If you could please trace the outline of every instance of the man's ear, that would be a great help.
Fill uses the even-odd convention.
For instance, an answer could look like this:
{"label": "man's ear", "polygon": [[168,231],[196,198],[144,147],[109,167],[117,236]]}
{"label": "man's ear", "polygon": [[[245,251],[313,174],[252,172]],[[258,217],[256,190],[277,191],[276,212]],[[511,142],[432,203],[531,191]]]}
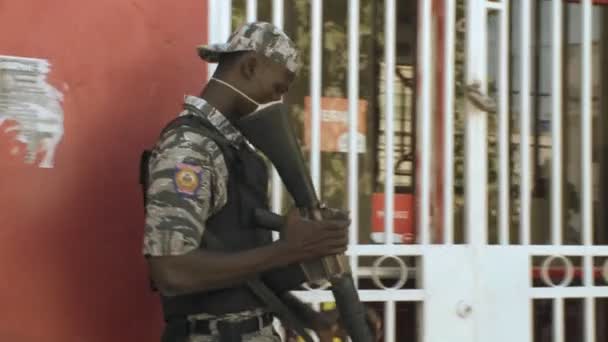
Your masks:
{"label": "man's ear", "polygon": [[242,77],[247,80],[251,80],[254,76],[259,65],[259,62],[254,54],[249,54],[244,57],[244,58],[240,69]]}

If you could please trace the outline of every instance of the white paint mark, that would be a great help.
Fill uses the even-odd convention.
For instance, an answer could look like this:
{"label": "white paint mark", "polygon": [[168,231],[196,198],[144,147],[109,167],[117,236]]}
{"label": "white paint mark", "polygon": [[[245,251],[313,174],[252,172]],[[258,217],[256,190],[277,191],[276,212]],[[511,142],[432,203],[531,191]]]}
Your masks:
{"label": "white paint mark", "polygon": [[[26,145],[25,163],[32,164],[36,161],[37,156],[41,151],[44,155],[38,165],[42,168],[52,168],[56,149],[63,135],[63,111],[61,105],[63,94],[46,82],[46,78],[51,66],[47,60],[42,59],[7,56],[0,56],[0,126],[6,121],[16,121],[15,125],[7,128],[4,132],[16,131],[18,141]],[[64,90],[68,85],[64,83]],[[15,148],[11,152],[15,153]]]}

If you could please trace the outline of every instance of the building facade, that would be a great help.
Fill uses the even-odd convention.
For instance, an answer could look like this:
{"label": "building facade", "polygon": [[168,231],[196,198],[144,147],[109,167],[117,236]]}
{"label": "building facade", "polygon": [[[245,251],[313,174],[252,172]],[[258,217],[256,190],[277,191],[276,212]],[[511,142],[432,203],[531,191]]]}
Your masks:
{"label": "building facade", "polygon": [[[0,55],[50,66],[40,87],[52,86],[61,96],[61,115],[39,126],[26,122],[39,135],[15,134],[15,116],[0,113],[0,211],[4,224],[0,234],[0,267],[4,276],[0,286],[0,340],[77,342],[158,341],[162,325],[158,299],[148,288],[146,268],[140,254],[143,219],[140,190],[137,183],[139,152],[153,142],[162,126],[179,111],[183,94],[197,94],[214,69],[198,60],[194,47],[202,42],[221,42],[243,21],[266,20],[283,27],[303,51],[304,66],[286,99],[319,195],[327,204],[354,212],[349,253],[362,298],[384,316],[386,341],[531,342],[560,341],[608,342],[606,327],[608,304],[608,212],[603,209],[608,200],[608,122],[607,117],[608,1],[448,0],[180,0],[88,2],[65,0],[59,4],[33,0],[0,2]],[[277,174],[273,175],[272,209],[283,213],[291,204]],[[297,294],[320,309],[332,308],[331,292],[308,289]],[[15,78],[15,65],[0,57],[0,97]],[[53,146],[52,164],[38,163],[30,146]],[[31,143],[35,136],[54,138],[52,145]]]}

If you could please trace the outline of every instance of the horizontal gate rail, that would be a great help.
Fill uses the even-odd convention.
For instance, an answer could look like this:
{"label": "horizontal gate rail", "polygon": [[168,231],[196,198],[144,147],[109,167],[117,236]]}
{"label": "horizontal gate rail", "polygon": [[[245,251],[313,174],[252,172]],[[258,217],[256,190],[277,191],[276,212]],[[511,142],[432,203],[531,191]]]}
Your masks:
{"label": "horizontal gate rail", "polygon": [[[382,302],[393,303],[394,307],[394,302],[409,301],[423,301],[425,297],[424,290],[419,290],[415,289],[411,290],[392,290],[358,290],[360,299],[365,302]],[[317,301],[332,302],[334,299],[331,291],[321,290],[312,290],[308,291],[295,291],[294,294],[304,301]],[[386,322],[388,325],[390,322],[387,317]],[[394,330],[392,335],[389,335],[394,339]],[[395,317],[393,317],[393,325],[395,322]]]}

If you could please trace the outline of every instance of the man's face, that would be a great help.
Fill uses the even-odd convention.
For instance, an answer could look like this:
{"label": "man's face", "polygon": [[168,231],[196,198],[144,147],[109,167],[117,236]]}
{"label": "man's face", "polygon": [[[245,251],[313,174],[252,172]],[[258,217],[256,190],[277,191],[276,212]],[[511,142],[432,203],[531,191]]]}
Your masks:
{"label": "man's face", "polygon": [[256,69],[254,78],[252,80],[251,95],[258,103],[265,103],[280,100],[283,95],[288,92],[289,88],[295,77],[294,73],[290,71],[284,66],[269,59],[264,57],[260,57],[259,67]]}

